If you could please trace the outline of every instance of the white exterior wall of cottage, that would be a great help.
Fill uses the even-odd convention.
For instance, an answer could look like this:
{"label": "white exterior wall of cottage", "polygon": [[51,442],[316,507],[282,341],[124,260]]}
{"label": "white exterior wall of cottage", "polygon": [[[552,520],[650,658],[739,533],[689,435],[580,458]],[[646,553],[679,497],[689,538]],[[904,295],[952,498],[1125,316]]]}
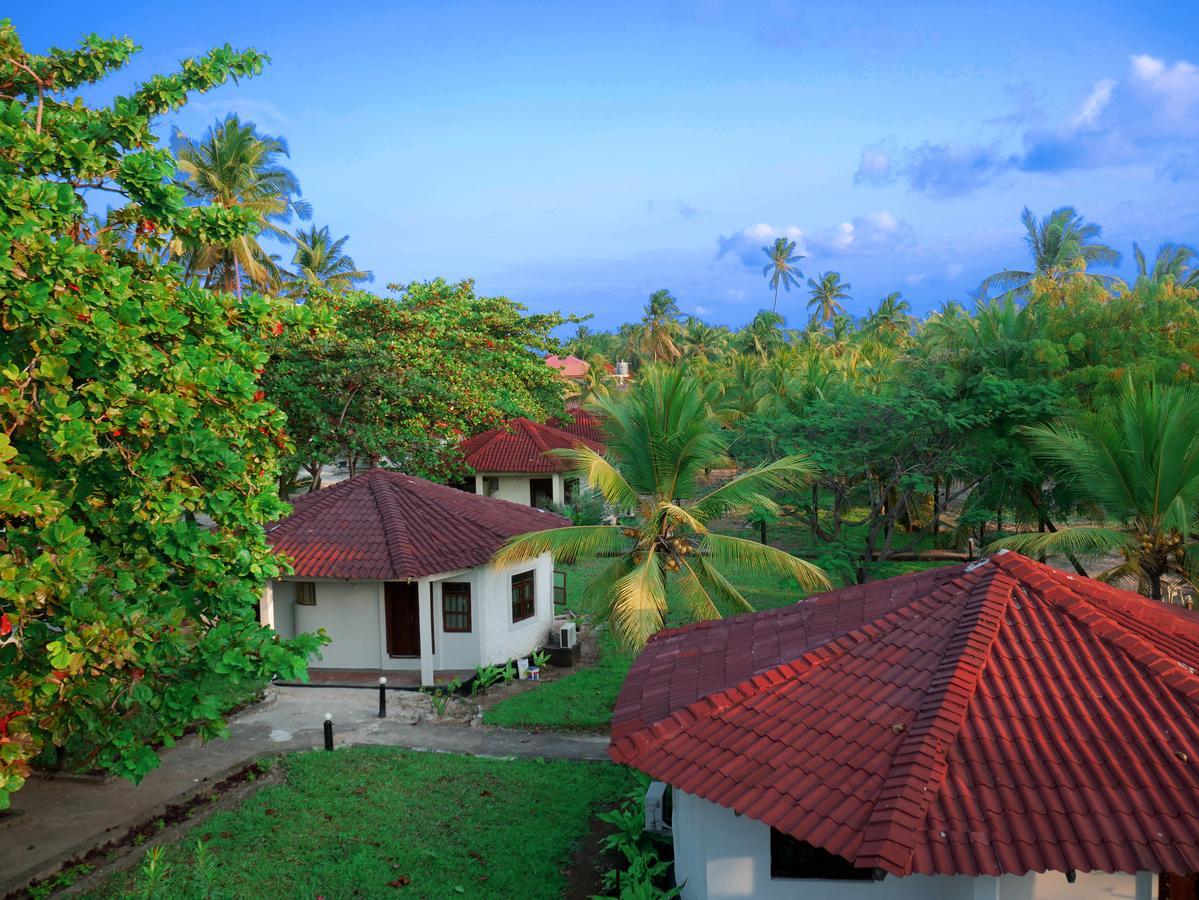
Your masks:
{"label": "white exterior wall of cottage", "polygon": [[879,882],[770,878],[770,827],[696,796],[673,790],[673,833],[677,882],[684,883],[683,900],[746,900],[974,900],[1152,900],[1157,897],[1157,876],[1147,872],[1134,874],[1078,873],[1075,883],[1069,883],[1064,873],[1053,872],[1021,876],[1007,875],[998,877],[934,876],[887,877]]}
{"label": "white exterior wall of cottage", "polygon": [[[422,672],[422,682],[431,683],[433,671],[464,670],[525,656],[544,644],[553,623],[553,563],[550,554],[544,554],[535,561],[499,570],[484,566],[417,580],[423,657],[395,658],[387,654],[384,582],[291,577],[274,582],[264,595],[262,618],[284,638],[324,628],[333,640],[309,661],[313,668],[370,669]],[[471,632],[445,632],[442,608],[442,585],[446,582],[468,582],[471,586]],[[511,575],[530,570],[535,572],[534,616],[520,622],[512,622]],[[307,581],[315,585],[316,605],[295,605],[295,583]]]}

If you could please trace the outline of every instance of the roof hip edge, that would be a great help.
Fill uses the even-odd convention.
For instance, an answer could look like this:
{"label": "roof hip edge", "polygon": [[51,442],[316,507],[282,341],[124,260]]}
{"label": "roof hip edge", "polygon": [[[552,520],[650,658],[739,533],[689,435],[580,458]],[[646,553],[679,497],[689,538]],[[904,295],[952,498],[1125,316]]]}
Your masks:
{"label": "roof hip edge", "polygon": [[366,482],[382,521],[392,578],[404,577],[401,571],[404,554],[402,546],[403,518],[398,507],[398,502],[391,490],[391,485],[383,479],[371,477]]}
{"label": "roof hip edge", "polygon": [[929,806],[946,776],[948,743],[942,735],[957,733],[964,721],[971,700],[979,684],[992,645],[1001,628],[1013,592],[1019,585],[1006,573],[991,567],[977,573],[984,576],[972,589],[908,733],[894,757],[911,761],[894,767],[880,789],[879,798],[863,830],[863,838],[853,861],[856,867],[880,869],[900,877],[911,874],[915,842]]}

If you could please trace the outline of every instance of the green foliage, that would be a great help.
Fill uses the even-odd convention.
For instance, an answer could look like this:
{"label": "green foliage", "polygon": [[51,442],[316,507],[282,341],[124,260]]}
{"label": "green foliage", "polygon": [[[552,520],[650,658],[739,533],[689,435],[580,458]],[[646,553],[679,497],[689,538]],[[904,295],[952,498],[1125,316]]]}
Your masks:
{"label": "green foliage", "polygon": [[[281,571],[263,537],[262,523],[286,511],[271,491],[281,450],[288,447],[283,415],[258,394],[257,374],[267,361],[262,339],[274,330],[308,328],[309,312],[253,295],[240,300],[183,282],[176,257],[182,241],[216,242],[252,232],[256,225],[242,210],[187,206],[169,151],[156,147],[150,119],[185,102],[186,94],[260,71],[264,56],[225,48],[183,62],[177,74],[155,77],[105,108],[93,108],[63,93],[92,84],[125,63],[136,48],[130,41],[87,37],[79,48],[40,56],[25,53],[10,23],[0,31],[0,133],[0,497],[0,807],[23,782],[29,761],[43,745],[61,746],[86,734],[93,748],[91,764],[136,780],[157,764],[153,743],[170,740],[195,722],[205,738],[224,733],[216,699],[200,691],[203,677],[214,672],[241,683],[277,674],[296,678],[321,640],[310,635],[285,643],[255,621],[262,583]],[[100,187],[106,202],[123,197],[102,228],[88,213],[89,191]],[[129,722],[148,708],[157,722],[149,735],[135,733]]]}
{"label": "green foliage", "polygon": [[995,543],[1038,555],[1066,551],[1082,556],[1098,556],[1115,551],[1122,553],[1126,561],[1099,576],[1107,580],[1135,577],[1142,591],[1159,600],[1162,595],[1162,577],[1173,572],[1192,582],[1199,580],[1196,559],[1199,551],[1192,534],[1199,515],[1199,391],[1192,387],[1139,386],[1129,381],[1117,398],[1104,404],[1099,410],[1023,431],[1036,454],[1048,461],[1061,490],[1097,512],[1100,518],[1115,527],[1077,526],[1050,533],[1032,533],[1005,538]]}
{"label": "green foliage", "polygon": [[670,886],[672,863],[659,855],[667,843],[662,837],[644,831],[644,799],[649,779],[642,776],[616,808],[598,814],[596,818],[614,827],[614,831],[601,843],[601,848],[608,853],[615,851],[624,857],[625,864],[622,868],[606,871],[601,879],[604,891],[616,893],[604,896],[603,900],[669,900],[681,895],[681,887]]}
{"label": "green foliage", "polygon": [[[213,896],[264,898],[386,896],[498,898],[520,897],[532,900],[559,898],[566,887],[564,870],[586,833],[591,815],[626,793],[633,779],[627,769],[604,763],[486,758],[375,747],[289,755],[280,760],[284,783],[265,786],[235,810],[219,812],[163,851],[162,895],[188,899],[206,896],[197,873],[196,843],[201,840],[219,876]],[[126,897],[137,892],[137,872],[116,874],[90,896]]]}
{"label": "green foliage", "polygon": [[[435,714],[439,717],[444,716],[450,702],[463,685],[460,679],[455,678],[449,682],[441,685],[421,688],[421,692],[428,696]],[[472,694],[475,692],[472,685]]]}
{"label": "green foliage", "polygon": [[296,449],[289,471],[305,467],[318,475],[321,466],[345,458],[353,464],[376,464],[383,459],[411,474],[442,480],[464,472],[456,449],[459,439],[520,415],[542,420],[562,413],[561,382],[540,355],[558,348],[550,333],[567,319],[557,314],[525,314],[524,307],[505,298],[477,297],[470,281],[452,285],[438,280],[407,285],[395,301],[359,291],[341,295],[314,293],[308,304],[330,319],[330,328],[320,331],[286,331],[274,342],[272,358],[264,379],[267,396],[286,412]]}
{"label": "green foliage", "polygon": [[511,540],[492,558],[496,566],[508,566],[552,551],[556,560],[570,564],[581,556],[606,556],[613,560],[584,590],[603,607],[616,635],[631,648],[640,648],[662,625],[669,610],[667,578],[677,585],[673,598],[698,618],[719,618],[722,601],[749,610],[748,602],[721,572],[721,568],[789,576],[798,587],[827,586],[825,576],[811,564],[769,546],[710,531],[708,522],[755,507],[774,510],[774,502],[767,493],[799,484],[813,472],[805,457],[793,455],[759,465],[712,489],[701,482],[706,472],[727,462],[728,438],[708,387],[678,367],[645,369],[627,392],[594,400],[595,408],[603,415],[608,452],[603,456],[587,448],[550,452],[575,464],[579,477],[600,491],[611,508],[633,511],[628,525],[569,526],[523,535]]}

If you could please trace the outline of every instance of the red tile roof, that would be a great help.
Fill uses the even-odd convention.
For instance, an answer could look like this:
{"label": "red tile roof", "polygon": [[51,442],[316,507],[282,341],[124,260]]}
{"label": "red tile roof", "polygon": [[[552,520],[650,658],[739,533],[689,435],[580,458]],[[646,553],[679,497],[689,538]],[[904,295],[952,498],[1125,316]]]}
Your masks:
{"label": "red tile roof", "polygon": [[568,461],[545,455],[548,450],[586,446],[602,453],[605,448],[599,443],[552,426],[538,423],[522,417],[513,420],[506,425],[478,434],[462,443],[461,449],[466,463],[478,472],[517,473],[544,473],[569,471],[574,467]]}
{"label": "red tile roof", "polygon": [[789,607],[658,633],[635,662],[616,705],[610,757],[851,861],[855,866],[893,873],[992,875],[1048,871],[1191,872],[1199,869],[1199,616],[1056,570],[1011,552],[972,566],[958,566],[840,590]]}
{"label": "red tile roof", "polygon": [[565,518],[526,506],[465,492],[392,471],[376,469],[294,501],[293,514],[267,527],[267,537],[275,552],[291,558],[297,576],[375,580],[411,579],[481,565],[511,536],[570,524]]}
{"label": "red tile roof", "polygon": [[573,379],[583,379],[589,371],[590,367],[589,363],[573,355],[562,357],[555,355],[549,355],[544,359],[550,367],[558,370],[563,376]]}
{"label": "red tile roof", "polygon": [[602,429],[601,420],[596,416],[578,407],[568,409],[568,417],[560,419],[551,419],[548,424],[563,431],[586,439],[602,445],[606,439]]}

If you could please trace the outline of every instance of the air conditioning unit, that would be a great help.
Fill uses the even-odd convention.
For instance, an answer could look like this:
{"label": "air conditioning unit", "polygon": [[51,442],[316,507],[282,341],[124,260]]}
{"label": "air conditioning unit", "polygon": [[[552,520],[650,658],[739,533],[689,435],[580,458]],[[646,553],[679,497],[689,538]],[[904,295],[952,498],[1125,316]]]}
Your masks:
{"label": "air conditioning unit", "polygon": [[558,631],[559,646],[565,649],[573,648],[578,641],[577,629],[575,621],[568,621],[561,624]]}
{"label": "air conditioning unit", "polygon": [[644,810],[644,830],[650,833],[669,837],[672,832],[672,820],[671,797],[668,786],[660,781],[652,781],[649,786],[645,795]]}

